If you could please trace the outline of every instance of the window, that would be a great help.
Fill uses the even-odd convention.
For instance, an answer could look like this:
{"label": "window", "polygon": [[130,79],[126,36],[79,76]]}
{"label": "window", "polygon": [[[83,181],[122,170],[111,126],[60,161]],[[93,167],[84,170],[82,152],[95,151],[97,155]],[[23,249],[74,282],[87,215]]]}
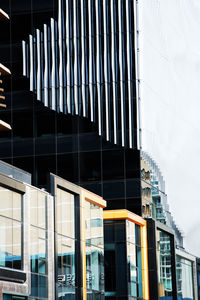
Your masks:
{"label": "window", "polygon": [[0,233],[1,231],[0,238],[0,266],[15,269],[22,269],[22,195],[13,191],[9,190],[8,188],[0,187]]}
{"label": "window", "polygon": [[30,204],[31,214],[30,221],[31,225],[30,229],[31,253],[30,259],[31,261],[31,297],[38,298],[48,298],[48,280],[47,273],[48,275],[47,257],[48,259],[47,252],[47,240],[48,236],[47,231],[47,199],[46,193],[39,191],[41,190],[30,188]]}
{"label": "window", "polygon": [[126,221],[127,227],[126,225],[127,231],[127,257],[128,271],[128,275],[129,295],[138,298],[136,297],[142,298],[143,296],[142,273],[142,269],[141,248],[141,235],[140,226],[132,222],[128,221]]}
{"label": "window", "polygon": [[103,238],[103,209],[100,207],[85,200],[85,221],[86,227],[85,225],[86,233],[86,262],[87,290],[88,298],[92,294],[99,299],[104,293],[104,261]]}
{"label": "window", "polygon": [[173,286],[172,285],[172,275],[171,258],[172,260],[171,253],[171,238],[169,234],[160,230],[156,230],[157,248],[157,252],[158,270],[158,274],[159,294],[159,299],[162,299],[163,296],[169,297],[169,300],[172,299]]}
{"label": "window", "polygon": [[76,253],[75,249],[76,245],[75,228],[75,196],[72,194],[62,189],[57,188],[57,193],[55,207],[55,218],[56,216],[55,225],[56,237],[57,259],[57,270],[58,276],[57,280],[58,290],[58,294],[57,298],[60,299],[66,295],[70,295],[69,297],[76,294],[76,265]]}
{"label": "window", "polygon": [[192,261],[189,260],[182,257],[178,255],[176,255],[176,266],[177,286],[177,295],[182,299],[193,299],[193,291],[194,287],[193,282],[193,265]]}

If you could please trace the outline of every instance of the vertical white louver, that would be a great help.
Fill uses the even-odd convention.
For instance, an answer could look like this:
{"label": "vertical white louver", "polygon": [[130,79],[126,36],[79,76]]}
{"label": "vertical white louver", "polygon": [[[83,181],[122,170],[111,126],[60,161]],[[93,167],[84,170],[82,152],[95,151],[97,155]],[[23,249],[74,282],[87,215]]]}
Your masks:
{"label": "vertical white louver", "polygon": [[128,117],[129,135],[129,147],[132,148],[133,148],[133,136],[132,132],[133,128],[133,124],[132,105],[132,100],[133,98],[131,90],[131,77],[130,54],[131,56],[130,50],[131,52],[130,45],[130,28],[131,24],[130,23],[130,19],[129,15],[131,7],[129,7],[130,3],[130,1],[128,0],[126,0],[126,21],[127,39],[126,51],[127,57],[127,71],[128,89]]}
{"label": "vertical white louver", "polygon": [[73,26],[74,28],[73,33],[74,51],[74,96],[75,110],[75,114],[78,115],[79,113],[78,88],[78,58],[77,41],[77,5],[76,0],[73,0]]}
{"label": "vertical white louver", "polygon": [[27,72],[27,57],[26,46],[26,42],[24,41],[22,41],[22,48],[23,62],[23,76],[27,76],[28,75]]}
{"label": "vertical white louver", "polygon": [[63,40],[62,42],[63,36],[63,25],[62,10],[63,12],[62,0],[58,0],[58,35],[59,53],[59,106],[60,112],[63,112],[64,101],[63,96],[63,70]]}
{"label": "vertical white louver", "polygon": [[92,41],[92,26],[94,26],[94,24],[92,24],[92,18],[91,5],[92,0],[88,0],[88,18],[89,36],[88,35],[89,43],[89,79],[89,83],[90,101],[90,118],[93,123],[94,119],[94,107],[93,90],[93,74],[92,57],[92,52],[93,48]]}
{"label": "vertical white louver", "polygon": [[104,32],[104,70],[105,88],[105,105],[106,123],[106,140],[109,140],[110,138],[110,130],[109,125],[110,119],[109,108],[108,89],[108,60],[107,62],[108,57],[107,40],[107,24],[108,20],[107,19],[107,0],[103,0],[103,14]]}
{"label": "vertical white louver", "polygon": [[83,0],[81,2],[81,56],[82,54],[81,61],[81,77],[82,81],[81,88],[82,97],[82,101],[83,117],[86,117],[86,97],[85,92],[86,94],[85,87],[86,82],[85,79],[85,38],[86,40],[85,31],[85,23],[86,21],[84,17],[84,9],[85,1]]}
{"label": "vertical white louver", "polygon": [[48,92],[49,84],[48,86],[49,70],[49,66],[48,47],[48,28],[46,24],[44,24],[44,105],[47,106],[48,106],[49,101],[48,100],[48,96],[49,96]]}
{"label": "vertical white louver", "polygon": [[96,14],[96,23],[94,26],[96,25],[96,63],[97,69],[96,67],[97,81],[97,106],[98,114],[97,112],[98,118],[98,131],[99,135],[102,135],[102,106],[103,104],[101,102],[101,87],[100,68],[100,34],[99,25],[100,27],[99,16],[100,12],[99,11],[99,0],[96,0],[95,2]]}
{"label": "vertical white louver", "polygon": [[29,42],[30,58],[30,91],[33,91],[34,89],[34,81],[33,66],[33,36],[31,35],[29,35]]}
{"label": "vertical white louver", "polygon": [[116,33],[115,28],[115,23],[116,21],[114,15],[114,0],[112,0],[110,1],[111,5],[111,61],[112,79],[112,83],[113,97],[112,102],[113,100],[113,124],[114,138],[114,142],[116,145],[118,140],[117,135],[117,107],[116,90],[116,64],[115,66],[116,52],[117,50],[115,46],[116,46],[116,41],[115,43],[116,36],[115,38]]}
{"label": "vertical white louver", "polygon": [[37,29],[36,32],[36,36],[37,36],[36,40],[37,50],[37,99],[40,100],[41,100],[41,34],[39,29]]}
{"label": "vertical white louver", "polygon": [[125,107],[124,101],[125,101],[124,97],[124,93],[123,76],[123,61],[122,54],[123,56],[122,49],[122,5],[121,1],[119,1],[118,6],[119,25],[119,59],[120,85],[120,95],[121,121],[121,142],[122,146],[125,146]]}
{"label": "vertical white louver", "polygon": [[52,103],[51,103],[53,111],[54,110],[56,110],[56,61],[55,44],[55,23],[54,19],[51,19],[51,57],[52,61],[51,72],[51,81],[52,87],[51,85],[52,95]]}
{"label": "vertical white louver", "polygon": [[66,54],[67,58],[66,71],[67,76],[66,80],[67,88],[67,109],[68,113],[71,113],[71,76],[70,59],[70,19],[69,4],[69,0],[66,0]]}
{"label": "vertical white louver", "polygon": [[[136,0],[80,0],[58,0],[58,24],[52,17],[49,24],[44,24],[43,31],[36,29],[36,36],[30,34],[28,43],[22,40],[23,68],[23,75],[30,78],[30,90],[36,93],[37,99],[42,101],[49,108],[65,114],[73,114],[87,117],[98,125],[98,134],[105,137],[107,141],[112,141],[116,144],[131,148],[135,148],[135,115],[139,123],[139,82],[135,76],[138,72],[137,59],[134,50],[137,45],[137,23]],[[138,145],[140,145],[138,124],[137,131]]]}

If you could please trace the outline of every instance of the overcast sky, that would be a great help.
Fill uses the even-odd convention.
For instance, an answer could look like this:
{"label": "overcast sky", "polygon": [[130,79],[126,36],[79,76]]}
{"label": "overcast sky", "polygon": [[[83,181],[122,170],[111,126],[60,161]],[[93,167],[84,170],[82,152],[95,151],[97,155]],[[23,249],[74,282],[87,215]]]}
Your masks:
{"label": "overcast sky", "polygon": [[200,143],[200,0],[144,0],[139,2],[140,58],[141,98],[141,112],[143,147],[159,165],[165,179],[170,209],[176,222],[185,233],[185,248],[192,253],[200,256]]}

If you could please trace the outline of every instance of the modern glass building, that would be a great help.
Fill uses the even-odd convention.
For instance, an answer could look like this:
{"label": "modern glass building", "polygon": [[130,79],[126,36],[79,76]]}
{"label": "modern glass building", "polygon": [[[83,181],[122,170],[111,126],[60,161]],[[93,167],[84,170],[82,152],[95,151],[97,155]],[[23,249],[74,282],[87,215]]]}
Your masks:
{"label": "modern glass building", "polygon": [[103,210],[106,206],[106,202],[100,197],[88,191],[51,174],[50,179],[51,192],[54,196],[55,214],[55,253],[56,265],[55,269],[56,289],[56,299],[76,299],[91,300],[95,299],[104,300],[104,251],[103,228]]}
{"label": "modern glass building", "polygon": [[149,268],[149,285],[150,299],[176,300],[177,298],[176,276],[175,255],[175,247],[174,234],[173,230],[169,227],[165,225],[160,222],[156,222],[152,219],[147,219],[147,236],[148,246]]}
{"label": "modern glass building", "polygon": [[108,210],[104,212],[104,232],[105,266],[105,299],[109,300],[124,299],[149,299],[149,288],[147,244],[147,232],[146,221],[140,217],[126,210]]}
{"label": "modern glass building", "polygon": [[7,101],[7,108],[0,114],[3,120],[10,122],[13,129],[10,133],[1,133],[0,146],[0,158],[7,162],[24,169],[33,174],[33,184],[45,188],[47,184],[46,175],[51,172],[86,188],[98,194],[108,201],[108,209],[127,209],[141,215],[142,211],[141,200],[140,163],[138,113],[137,79],[135,57],[135,50],[137,46],[136,21],[136,1],[60,1],[16,0],[1,3],[3,9],[10,14],[10,25],[2,22],[0,54],[2,61],[12,72],[11,78],[5,79],[5,86]]}
{"label": "modern glass building", "polygon": [[[50,179],[51,194],[35,187],[28,183],[30,176],[15,168],[11,168],[15,178],[11,178],[7,175],[0,174],[0,289],[0,298],[9,300],[14,299],[56,299],[69,300],[104,299],[104,251],[103,228],[103,209],[106,205],[105,201],[100,197],[71,183],[51,174]],[[8,165],[1,164],[1,169],[8,169]],[[18,181],[21,176],[24,181]]]}
{"label": "modern glass building", "polygon": [[143,217],[149,218],[149,217],[170,227],[174,230],[175,238],[175,242],[178,247],[183,247],[183,235],[181,231],[177,226],[171,214],[169,206],[167,200],[167,195],[165,191],[165,181],[157,163],[146,153],[143,151],[141,151],[141,179],[142,195],[142,199]]}
{"label": "modern glass building", "polygon": [[196,257],[182,250],[176,249],[176,264],[177,284],[177,292],[178,300],[187,299],[198,299],[197,282],[198,277],[198,273],[196,273],[197,268],[196,261]]}
{"label": "modern glass building", "polygon": [[[149,299],[177,299],[174,244],[174,232],[165,226],[151,220],[147,221],[149,266],[149,286],[146,234],[146,222],[141,216],[154,218],[173,227],[178,241],[182,244],[182,236],[171,219],[165,199],[165,193],[161,186],[163,182],[157,167],[147,156],[142,156],[140,133],[140,81],[138,75],[138,16],[137,12],[138,0],[11,0],[2,2],[1,7],[10,15],[10,23],[3,18],[1,23],[0,40],[0,57],[2,62],[12,73],[10,77],[2,76],[8,106],[0,112],[0,118],[11,125],[12,131],[0,132],[0,158],[32,174],[32,187],[29,175],[25,185],[20,178],[26,176],[18,171],[17,180],[2,177],[2,195],[8,191],[6,207],[2,206],[2,237],[1,272],[3,299],[17,298],[44,299],[50,298],[103,300],[105,295],[107,299]],[[106,205],[102,198],[106,200],[108,212],[104,216],[106,272],[104,276],[103,209]],[[107,278],[104,293],[104,278]],[[110,212],[117,209],[118,213]],[[23,212],[20,218],[19,211]]]}

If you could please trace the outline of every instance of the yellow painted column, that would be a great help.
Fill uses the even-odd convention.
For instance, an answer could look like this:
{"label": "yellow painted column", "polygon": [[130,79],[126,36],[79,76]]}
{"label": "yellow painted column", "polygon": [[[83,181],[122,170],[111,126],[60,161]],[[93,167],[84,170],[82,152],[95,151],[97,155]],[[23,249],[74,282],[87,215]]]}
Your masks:
{"label": "yellow painted column", "polygon": [[143,290],[143,299],[148,300],[149,300],[149,282],[148,265],[148,257],[147,240],[147,230],[146,225],[140,227],[141,231],[141,242],[142,252],[141,250],[142,258],[142,272]]}
{"label": "yellow painted column", "polygon": [[83,195],[82,193],[80,199],[81,199],[80,203],[81,209],[81,236],[82,260],[82,271],[83,289],[83,300],[87,300],[87,284],[86,279],[87,281],[86,275],[87,277],[86,270],[86,241],[85,224],[85,199]]}

